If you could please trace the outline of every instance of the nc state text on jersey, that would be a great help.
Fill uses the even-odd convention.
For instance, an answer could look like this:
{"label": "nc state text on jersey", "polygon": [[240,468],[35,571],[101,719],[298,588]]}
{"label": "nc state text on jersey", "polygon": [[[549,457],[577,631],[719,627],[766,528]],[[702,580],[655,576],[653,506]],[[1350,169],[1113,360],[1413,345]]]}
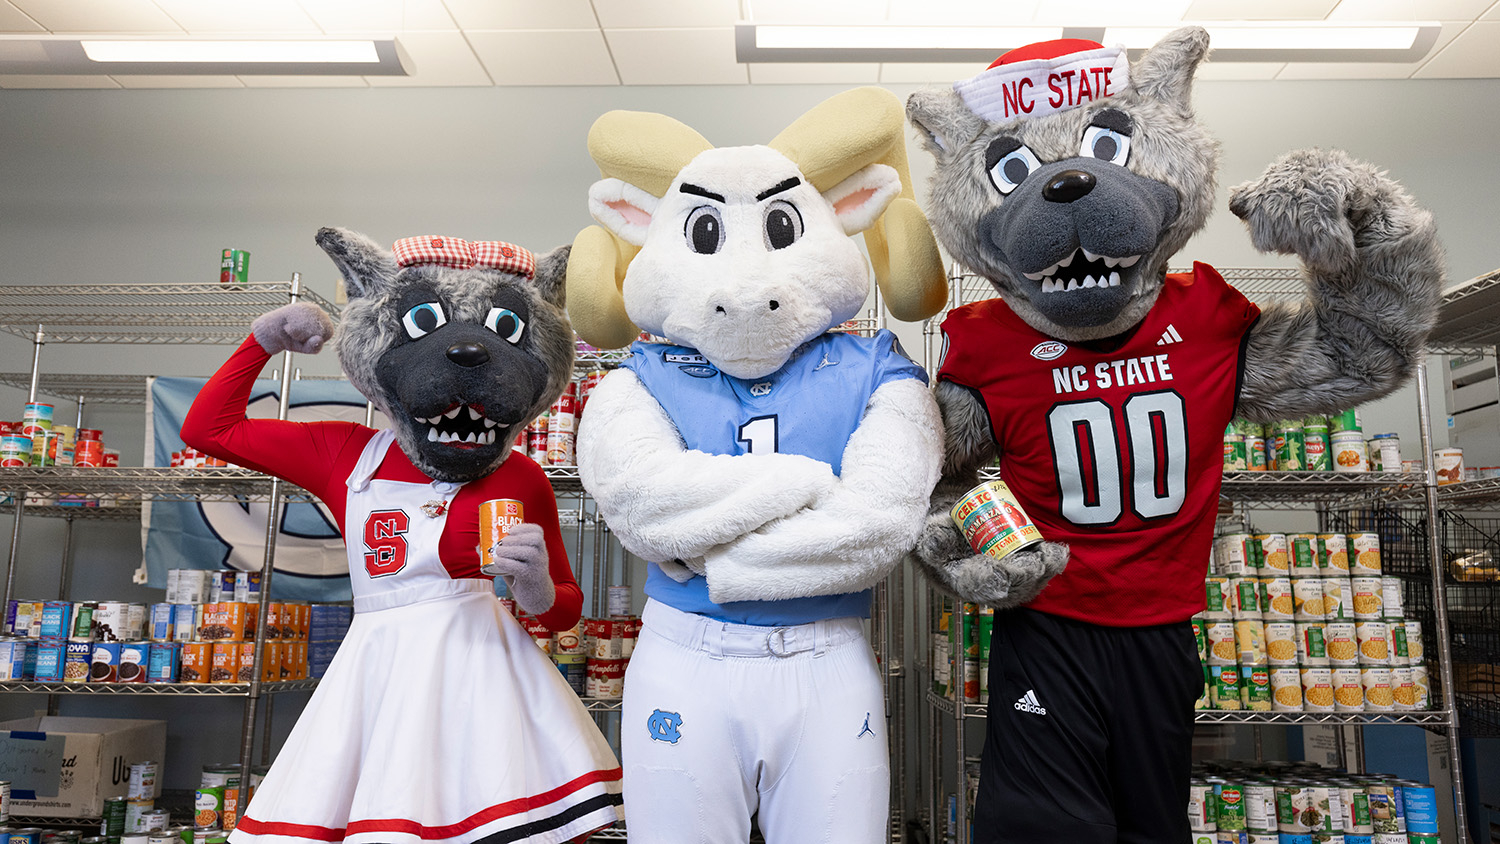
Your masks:
{"label": "nc state text on jersey", "polygon": [[1174,380],[1169,367],[1167,353],[1095,363],[1091,380],[1088,366],[1082,365],[1055,368],[1051,370],[1055,394],[1082,392],[1091,388],[1105,389],[1155,383]]}

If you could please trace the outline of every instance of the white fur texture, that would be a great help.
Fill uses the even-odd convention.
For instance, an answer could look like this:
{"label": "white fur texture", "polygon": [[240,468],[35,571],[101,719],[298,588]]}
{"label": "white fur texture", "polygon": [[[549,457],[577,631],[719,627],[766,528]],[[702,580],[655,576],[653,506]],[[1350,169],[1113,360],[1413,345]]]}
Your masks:
{"label": "white fur texture", "polygon": [[[829,465],[801,455],[781,454],[748,456],[712,455],[687,448],[664,410],[630,370],[617,370],[606,376],[591,394],[577,434],[577,458],[580,477],[613,532],[627,550],[652,562],[701,559],[712,547],[732,541],[775,520],[785,518],[829,495],[837,482]],[[924,503],[931,484],[921,490]]]}
{"label": "white fur texture", "polygon": [[836,185],[824,192],[824,197],[833,207],[845,234],[851,236],[862,232],[872,226],[893,199],[899,195],[901,188],[899,177],[894,168],[880,164],[872,164],[862,168]]}
{"label": "white fur texture", "polygon": [[644,243],[651,218],[659,204],[658,198],[635,186],[615,178],[607,178],[595,183],[589,190],[589,209],[592,216],[603,225],[612,230],[629,243],[639,246]]}
{"label": "white fur texture", "polygon": [[[704,558],[710,598],[717,603],[850,593],[868,588],[883,579],[915,543],[923,525],[931,489],[937,481],[942,459],[942,422],[930,390],[920,380],[904,379],[885,384],[873,394],[859,427],[850,438],[843,452],[841,474],[831,489],[806,508],[771,522],[732,542],[711,548]],[[761,459],[757,456],[735,458],[746,461]]]}

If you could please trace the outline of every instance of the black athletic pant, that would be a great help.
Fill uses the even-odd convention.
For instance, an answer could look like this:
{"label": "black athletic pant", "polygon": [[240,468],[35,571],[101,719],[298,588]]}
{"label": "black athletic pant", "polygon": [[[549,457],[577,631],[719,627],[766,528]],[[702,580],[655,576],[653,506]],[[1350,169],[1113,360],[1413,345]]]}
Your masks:
{"label": "black athletic pant", "polygon": [[988,717],[973,831],[975,844],[1136,844],[1189,841],[1187,809],[1194,707],[1204,680],[1189,622],[1144,628],[1109,628],[1024,609],[996,613],[990,657]]}

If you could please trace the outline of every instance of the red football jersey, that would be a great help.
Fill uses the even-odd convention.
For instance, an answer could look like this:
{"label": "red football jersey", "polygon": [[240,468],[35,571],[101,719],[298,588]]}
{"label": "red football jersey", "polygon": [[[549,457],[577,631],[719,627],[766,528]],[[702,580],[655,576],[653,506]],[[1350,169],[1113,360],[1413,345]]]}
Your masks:
{"label": "red football jersey", "polygon": [[1193,273],[1168,275],[1157,303],[1137,327],[1120,337],[1080,344],[1058,342],[1027,325],[998,298],[955,308],[942,323],[947,349],[937,377],[977,391],[986,405],[1000,452],[1001,474],[1045,539],[1071,545],[1070,562],[1028,606],[1036,610],[1110,626],[1144,626],[1182,621],[1205,607],[1204,585],[1221,482],[1223,433],[1234,411],[1246,337],[1260,311],[1207,264],[1195,263]]}

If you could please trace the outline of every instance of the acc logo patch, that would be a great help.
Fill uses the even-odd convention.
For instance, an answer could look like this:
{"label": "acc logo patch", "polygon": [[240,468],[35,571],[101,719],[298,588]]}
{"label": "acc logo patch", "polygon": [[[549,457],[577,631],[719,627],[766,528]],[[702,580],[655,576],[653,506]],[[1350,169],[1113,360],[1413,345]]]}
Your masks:
{"label": "acc logo patch", "polygon": [[678,713],[655,709],[648,719],[647,726],[648,732],[652,740],[675,744],[681,739],[680,726],[683,722],[682,716]]}
{"label": "acc logo patch", "polygon": [[1031,349],[1030,354],[1037,359],[1047,361],[1053,360],[1061,356],[1066,352],[1068,347],[1062,342],[1049,340],[1038,344]]}
{"label": "acc logo patch", "polygon": [[701,365],[682,365],[678,367],[683,373],[696,378],[711,378],[717,376],[717,370],[711,366]]}

